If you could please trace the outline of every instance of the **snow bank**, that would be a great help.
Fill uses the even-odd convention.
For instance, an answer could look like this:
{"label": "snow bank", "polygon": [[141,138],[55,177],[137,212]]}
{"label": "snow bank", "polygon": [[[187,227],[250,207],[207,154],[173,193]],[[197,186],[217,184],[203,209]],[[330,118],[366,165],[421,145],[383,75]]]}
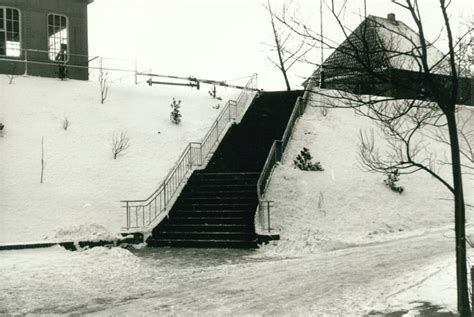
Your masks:
{"label": "snow bank", "polygon": [[50,240],[62,242],[66,241],[67,242],[72,241],[70,242],[88,241],[92,242],[103,241],[114,241],[123,238],[122,235],[116,233],[112,233],[103,226],[96,224],[93,223],[89,224],[83,224],[57,230],[53,237],[45,237],[45,240]]}
{"label": "snow bank", "polygon": [[[0,243],[42,240],[46,236],[52,237],[59,230],[81,225],[96,224],[91,230],[95,230],[100,226],[113,233],[118,231],[125,223],[125,213],[119,201],[126,199],[144,199],[158,186],[171,168],[186,145],[192,141],[200,141],[222,109],[226,99],[237,97],[238,91],[230,89],[218,88],[218,95],[224,100],[211,99],[205,87],[198,91],[192,88],[111,84],[107,100],[101,105],[99,83],[93,82],[17,76],[10,86],[5,76],[0,78],[0,122],[6,125],[0,136],[0,224]],[[125,132],[129,138],[130,147],[114,161],[111,149],[113,135]],[[170,104],[173,98],[181,101],[182,122],[178,125],[172,124],[169,119],[171,109]],[[42,140],[44,138],[44,182],[40,185]],[[63,130],[63,122],[66,117],[70,123],[68,129]]]}
{"label": "snow bank", "polygon": [[134,291],[133,281],[141,281],[143,268],[138,258],[127,250],[120,248],[110,248],[99,247],[77,252],[67,251],[58,246],[53,248],[13,251],[3,251],[1,265],[2,269],[0,275],[2,282],[0,286],[0,313],[29,314],[37,315],[46,314],[68,314],[70,310],[83,308],[92,311],[105,303],[114,302],[117,293],[123,293],[127,290]]}

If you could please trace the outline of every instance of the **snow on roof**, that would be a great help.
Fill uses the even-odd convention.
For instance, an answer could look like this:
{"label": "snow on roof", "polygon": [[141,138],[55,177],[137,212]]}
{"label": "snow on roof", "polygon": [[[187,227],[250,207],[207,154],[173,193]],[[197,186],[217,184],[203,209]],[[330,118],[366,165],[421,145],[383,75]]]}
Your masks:
{"label": "snow on roof", "polygon": [[[368,22],[368,25],[373,29],[378,41],[386,50],[386,57],[390,66],[395,69],[419,72],[422,68],[421,57],[421,47],[419,34],[401,21],[395,19],[394,14],[389,14],[387,18],[370,15],[348,36],[357,42],[360,36],[357,32],[361,26]],[[437,74],[446,75],[450,75],[450,67],[447,59],[445,55],[431,43],[426,40],[427,48],[427,61],[432,73]],[[335,54],[339,54],[348,55],[340,52],[336,49],[324,62],[324,65],[333,63],[335,59]],[[304,87],[309,81],[315,78],[319,78],[319,67],[317,67],[312,76],[303,82]],[[345,46],[346,39],[339,47]]]}
{"label": "snow on roof", "polygon": [[[370,15],[367,19],[375,22],[375,30],[381,43],[387,50],[387,57],[392,67],[396,69],[400,69],[412,71],[420,71],[422,68],[421,57],[421,47],[419,34],[401,21],[394,20]],[[449,66],[444,54],[431,43],[427,42],[427,62],[433,73],[440,74],[449,75]]]}

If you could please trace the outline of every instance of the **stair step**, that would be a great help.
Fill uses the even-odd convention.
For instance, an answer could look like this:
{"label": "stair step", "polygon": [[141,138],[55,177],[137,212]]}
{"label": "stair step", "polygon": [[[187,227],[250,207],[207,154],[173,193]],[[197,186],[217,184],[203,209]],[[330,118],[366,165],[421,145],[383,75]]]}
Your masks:
{"label": "stair step", "polygon": [[258,246],[255,240],[248,241],[246,240],[198,240],[176,239],[157,239],[151,238],[147,240],[147,245],[153,247],[162,247],[166,246],[175,247],[183,247],[206,248],[257,248]]}
{"label": "stair step", "polygon": [[197,188],[190,188],[186,190],[183,190],[183,194],[184,193],[191,195],[201,196],[222,197],[257,197],[256,188],[252,188],[252,190],[233,190],[225,191],[216,189],[216,190],[203,189],[199,187],[195,187]]}
{"label": "stair step", "polygon": [[180,210],[193,211],[219,211],[234,210],[232,211],[239,210],[248,210],[255,211],[257,204],[257,200],[253,203],[234,203],[230,202],[226,203],[191,203],[177,202],[175,205],[176,208]]}
{"label": "stair step", "polygon": [[233,180],[223,179],[194,179],[188,183],[192,186],[199,186],[216,185],[220,186],[237,185],[247,185],[256,186],[258,179],[259,178],[254,178],[256,179],[237,179]]}
{"label": "stair step", "polygon": [[195,174],[196,177],[203,177],[207,179],[249,179],[258,178],[259,174],[257,173],[234,173],[224,172],[220,173],[210,172],[200,171],[196,171]]}
{"label": "stair step", "polygon": [[174,224],[163,224],[156,228],[168,232],[250,232],[254,233],[254,226],[250,224],[219,224],[215,225],[203,224]]}
{"label": "stair step", "polygon": [[238,205],[247,204],[254,204],[258,202],[258,200],[255,193],[253,197],[243,197],[239,196],[235,197],[230,196],[226,197],[220,197],[213,195],[207,195],[203,196],[203,195],[190,194],[183,198],[178,202],[181,204],[189,204],[193,205],[197,204],[202,205],[215,205],[215,204],[219,205],[240,204]]}
{"label": "stair step", "polygon": [[256,210],[200,210],[174,210],[170,217],[193,217],[210,218],[214,218],[219,217],[217,218],[236,217],[245,217],[253,219],[255,211]]}
{"label": "stair step", "polygon": [[195,184],[190,184],[188,185],[189,187],[182,191],[186,191],[193,190],[190,188],[194,188],[198,190],[207,191],[212,191],[217,190],[229,192],[229,191],[233,191],[252,190],[256,193],[256,183],[254,184],[237,184],[233,183],[235,184],[202,184],[198,186],[195,186]]}
{"label": "stair step", "polygon": [[254,219],[249,217],[235,216],[223,217],[219,216],[213,217],[208,217],[188,216],[184,215],[184,216],[179,215],[179,216],[172,217],[167,220],[166,224],[210,224],[208,225],[217,224],[219,225],[224,224],[254,224]]}
{"label": "stair step", "polygon": [[153,234],[153,239],[175,239],[198,240],[252,240],[256,233],[250,232],[178,232],[159,231]]}

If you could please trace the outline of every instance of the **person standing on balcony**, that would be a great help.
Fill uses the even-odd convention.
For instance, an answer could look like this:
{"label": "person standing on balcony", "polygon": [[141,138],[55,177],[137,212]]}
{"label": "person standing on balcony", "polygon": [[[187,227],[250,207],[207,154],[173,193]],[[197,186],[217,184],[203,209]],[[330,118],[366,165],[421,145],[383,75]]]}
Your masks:
{"label": "person standing on balcony", "polygon": [[67,56],[67,44],[61,44],[60,46],[60,50],[57,54],[55,58],[55,59],[58,63],[58,76],[61,80],[65,80],[67,77],[67,70],[66,66]]}

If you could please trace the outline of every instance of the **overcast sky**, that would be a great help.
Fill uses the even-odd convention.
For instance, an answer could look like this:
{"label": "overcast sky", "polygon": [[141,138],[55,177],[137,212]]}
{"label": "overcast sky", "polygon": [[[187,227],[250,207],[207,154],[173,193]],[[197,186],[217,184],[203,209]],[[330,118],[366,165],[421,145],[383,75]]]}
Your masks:
{"label": "overcast sky", "polygon": [[[264,43],[272,43],[272,33],[268,14],[263,5],[267,0],[96,0],[88,7],[89,19],[89,54],[126,59],[130,61],[121,61],[119,66],[133,69],[133,60],[137,60],[139,70],[152,69],[155,73],[197,77],[220,80],[228,80],[259,73],[259,87],[268,90],[284,89],[282,77],[278,70],[266,59],[273,54]],[[422,13],[429,39],[435,39],[443,23],[437,0],[420,0]],[[367,13],[383,17],[392,12],[396,14],[396,18],[415,28],[408,12],[387,0],[367,0]],[[454,33],[461,32],[460,23],[468,23],[471,19],[474,0],[452,0],[450,10]],[[291,7],[309,24],[319,31],[319,0],[292,0]],[[353,28],[360,24],[364,1],[350,0],[345,13],[345,24]],[[342,34],[331,18],[326,8],[323,12],[324,35],[338,41],[342,40]],[[306,76],[310,75],[314,67],[310,65],[299,65],[290,72],[292,84],[296,89]],[[315,61],[319,61],[320,51],[315,49],[309,56]],[[273,8],[279,9],[284,1],[272,1]],[[335,6],[340,6],[345,0],[334,0]],[[446,51],[441,42],[439,48]],[[332,0],[325,0],[329,5]]]}

